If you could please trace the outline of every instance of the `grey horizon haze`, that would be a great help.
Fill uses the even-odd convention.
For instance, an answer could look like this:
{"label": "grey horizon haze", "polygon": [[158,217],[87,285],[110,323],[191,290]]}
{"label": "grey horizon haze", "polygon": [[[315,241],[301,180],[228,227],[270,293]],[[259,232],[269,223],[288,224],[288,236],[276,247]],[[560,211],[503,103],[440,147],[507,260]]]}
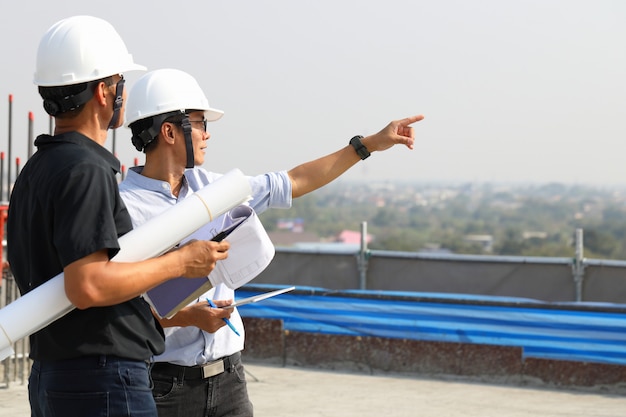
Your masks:
{"label": "grey horizon haze", "polygon": [[[250,175],[292,167],[341,148],[355,134],[369,135],[383,128],[390,120],[423,113],[426,119],[415,124],[415,150],[398,147],[378,154],[352,168],[342,179],[367,180],[502,182],[626,185],[626,24],[626,1],[541,0],[515,1],[480,0],[406,1],[337,0],[299,1],[209,1],[166,2],[162,0],[93,2],[62,0],[54,2],[13,2],[0,15],[0,51],[3,59],[0,89],[0,150],[7,151],[8,95],[13,94],[13,158],[27,159],[28,111],[34,112],[34,135],[47,132],[49,123],[32,80],[38,40],[53,23],[68,16],[85,14],[105,18],[119,31],[135,61],[151,70],[169,67],[185,70],[197,78],[212,106],[225,111],[225,117],[209,125],[211,136],[204,168],[222,173],[236,167]],[[121,127],[116,134],[116,153],[126,167],[143,158],[130,144],[130,130]],[[128,88],[142,74],[137,72],[125,74]]]}

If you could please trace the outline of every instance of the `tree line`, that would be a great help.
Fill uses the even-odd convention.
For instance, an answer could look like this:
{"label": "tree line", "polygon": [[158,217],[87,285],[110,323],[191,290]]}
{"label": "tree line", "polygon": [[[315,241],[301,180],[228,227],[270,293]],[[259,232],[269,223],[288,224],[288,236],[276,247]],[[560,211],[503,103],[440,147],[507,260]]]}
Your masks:
{"label": "tree line", "polygon": [[[584,254],[586,258],[626,259],[626,187],[598,187],[557,184],[523,185],[465,184],[423,184],[338,182],[295,200],[290,210],[270,210],[259,216],[268,231],[276,230],[279,218],[303,218],[305,231],[316,233],[320,239],[331,239],[343,230],[359,230],[360,222],[367,221],[369,233],[374,236],[369,249],[416,252],[423,251],[444,251],[461,254],[480,254],[561,257],[573,257],[575,229],[582,228],[584,233]],[[475,235],[491,237],[493,241],[490,248],[467,238]]]}

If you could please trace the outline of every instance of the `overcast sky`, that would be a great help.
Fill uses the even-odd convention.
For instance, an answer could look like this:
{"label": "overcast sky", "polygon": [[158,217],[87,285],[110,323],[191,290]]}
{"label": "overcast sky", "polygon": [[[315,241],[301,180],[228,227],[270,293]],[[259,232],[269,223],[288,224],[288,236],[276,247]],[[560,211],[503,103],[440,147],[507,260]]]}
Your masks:
{"label": "overcast sky", "polygon": [[[136,61],[152,69],[168,67],[185,70],[197,78],[213,106],[225,111],[225,117],[209,126],[212,135],[204,168],[221,172],[237,167],[249,174],[284,169],[340,149],[355,134],[367,135],[383,128],[390,120],[421,113],[427,118],[415,125],[416,143],[415,150],[397,147],[374,156],[352,168],[343,178],[375,180],[560,182],[582,184],[626,184],[626,2],[621,0],[435,1],[407,0],[272,0],[108,1],[60,0],[10,3],[0,15],[0,54],[2,58],[0,92],[0,149],[7,150],[8,96],[13,94],[13,156],[26,157],[28,111],[35,113],[35,133],[48,132],[48,119],[32,81],[37,45],[44,32],[56,21],[72,15],[87,14],[104,18],[116,27]],[[131,147],[129,129],[123,128],[116,133],[116,151],[123,164],[132,165],[134,157],[144,158]],[[129,87],[141,73],[127,73]]]}

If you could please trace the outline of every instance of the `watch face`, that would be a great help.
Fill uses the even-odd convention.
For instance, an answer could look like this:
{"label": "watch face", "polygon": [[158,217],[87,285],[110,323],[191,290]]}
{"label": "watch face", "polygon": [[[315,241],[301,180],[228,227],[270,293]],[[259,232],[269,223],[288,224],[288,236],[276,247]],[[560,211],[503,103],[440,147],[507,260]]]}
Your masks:
{"label": "watch face", "polygon": [[361,140],[364,136],[357,135],[350,140],[350,145],[352,145],[359,156],[362,160],[363,160],[370,156],[370,153],[364,145],[362,144]]}

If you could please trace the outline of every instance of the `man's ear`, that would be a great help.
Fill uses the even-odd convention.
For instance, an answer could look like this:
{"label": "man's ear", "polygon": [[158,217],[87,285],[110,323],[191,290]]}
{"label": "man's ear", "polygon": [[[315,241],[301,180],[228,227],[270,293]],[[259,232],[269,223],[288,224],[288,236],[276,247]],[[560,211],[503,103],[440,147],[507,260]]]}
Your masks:
{"label": "man's ear", "polygon": [[173,130],[175,129],[174,124],[168,122],[164,122],[161,126],[160,133],[164,140],[168,143],[173,144],[174,142],[175,131]]}
{"label": "man's ear", "polygon": [[94,91],[93,97],[94,97],[99,105],[103,106],[107,106],[107,100],[106,89],[108,88],[104,82],[99,82],[96,87]]}

